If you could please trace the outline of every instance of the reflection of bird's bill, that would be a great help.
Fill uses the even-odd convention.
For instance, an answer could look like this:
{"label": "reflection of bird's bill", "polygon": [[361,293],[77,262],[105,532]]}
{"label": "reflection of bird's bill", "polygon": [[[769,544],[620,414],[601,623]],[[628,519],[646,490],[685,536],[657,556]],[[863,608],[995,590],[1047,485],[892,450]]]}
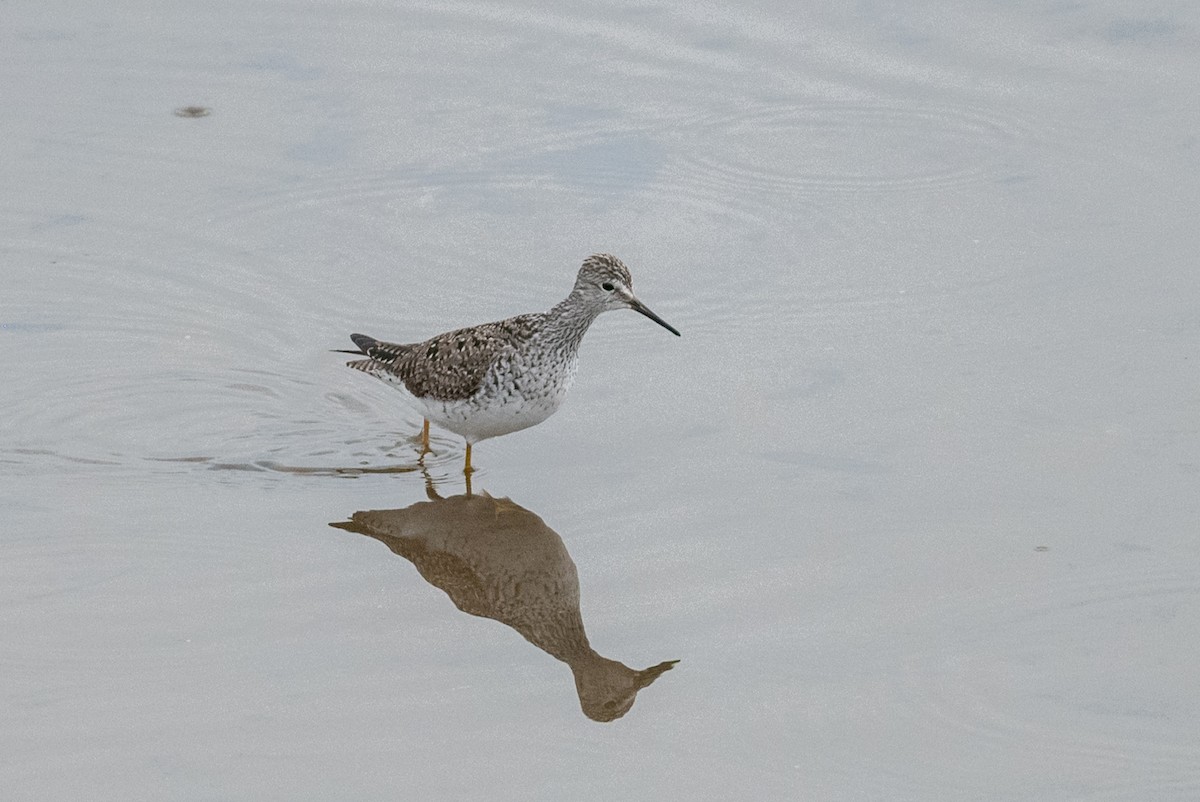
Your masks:
{"label": "reflection of bird's bill", "polygon": [[640,301],[635,298],[630,300],[630,308],[647,317],[660,325],[677,336],[681,336],[679,331],[666,322],[652,311]]}
{"label": "reflection of bird's bill", "polygon": [[675,666],[680,660],[669,660],[638,672],[638,684],[641,689],[649,685],[661,675]]}

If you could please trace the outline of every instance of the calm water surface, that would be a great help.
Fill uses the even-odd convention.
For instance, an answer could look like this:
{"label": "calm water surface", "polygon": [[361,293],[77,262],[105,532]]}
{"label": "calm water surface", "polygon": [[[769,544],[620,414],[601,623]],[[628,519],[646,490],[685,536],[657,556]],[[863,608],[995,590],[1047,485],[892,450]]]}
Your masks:
{"label": "calm water surface", "polygon": [[[542,799],[1194,799],[1200,795],[1200,555],[1200,280],[1196,210],[1200,205],[1200,13],[1190,4],[959,5],[621,4],[294,2],[6,6],[0,39],[0,447],[0,784],[13,798]],[[632,267],[638,296],[684,333],[678,340],[636,314],[606,314],[588,336],[573,397],[548,423],[477,447],[473,497],[464,495],[458,438],[438,433],[424,472],[416,464],[419,423],[388,387],[346,369],[336,354],[353,330],[400,341],[553,305],[590,251],[614,251]]]}

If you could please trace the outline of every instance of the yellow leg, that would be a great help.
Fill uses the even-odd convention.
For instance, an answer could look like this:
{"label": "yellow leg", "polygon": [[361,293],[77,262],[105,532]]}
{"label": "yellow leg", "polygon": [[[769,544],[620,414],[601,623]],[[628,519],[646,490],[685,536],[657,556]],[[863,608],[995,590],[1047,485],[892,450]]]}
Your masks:
{"label": "yellow leg", "polygon": [[424,419],[422,439],[422,448],[421,457],[428,453],[431,453],[429,438],[429,432],[430,424],[428,419]]}
{"label": "yellow leg", "polygon": [[465,475],[469,476],[474,470],[471,465],[471,454],[472,448],[471,443],[467,442],[466,445],[464,472]]}

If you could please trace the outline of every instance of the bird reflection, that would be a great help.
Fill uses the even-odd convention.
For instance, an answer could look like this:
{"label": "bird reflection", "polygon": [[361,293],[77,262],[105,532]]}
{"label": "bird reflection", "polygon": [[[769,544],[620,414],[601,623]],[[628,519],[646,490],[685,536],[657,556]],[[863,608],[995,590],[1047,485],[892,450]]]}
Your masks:
{"label": "bird reflection", "polygon": [[613,721],[629,711],[639,691],[675,665],[674,659],[640,671],[599,655],[589,644],[580,613],[578,574],[561,537],[536,515],[506,498],[469,494],[440,499],[430,485],[428,489],[431,500],[400,509],[355,512],[349,522],[336,522],[330,526],[373,537],[412,563],[428,582],[446,592],[459,609],[473,615],[494,619],[515,629],[526,639],[571,668],[583,713],[595,721]]}

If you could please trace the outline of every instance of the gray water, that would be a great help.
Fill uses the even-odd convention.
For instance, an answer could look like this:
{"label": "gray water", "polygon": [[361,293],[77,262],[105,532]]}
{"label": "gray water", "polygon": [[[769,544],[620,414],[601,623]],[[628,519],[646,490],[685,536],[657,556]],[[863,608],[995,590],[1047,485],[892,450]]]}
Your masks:
{"label": "gray water", "polygon": [[[1193,3],[915,4],[560,4],[296,2],[6,4],[0,18],[0,787],[18,799],[1194,799],[1200,796],[1200,364],[1200,147],[1200,12]],[[465,500],[459,439],[438,431],[423,473],[417,464],[419,421],[389,388],[342,366],[351,330],[401,342],[554,304],[591,251],[613,251],[631,265],[639,297],[684,333],[680,340],[630,312],[602,316],[585,340],[579,380],[562,412],[540,426],[475,448],[474,500]],[[674,660],[612,722],[593,721],[618,679]],[[454,517],[467,504],[496,504],[498,530]]]}

